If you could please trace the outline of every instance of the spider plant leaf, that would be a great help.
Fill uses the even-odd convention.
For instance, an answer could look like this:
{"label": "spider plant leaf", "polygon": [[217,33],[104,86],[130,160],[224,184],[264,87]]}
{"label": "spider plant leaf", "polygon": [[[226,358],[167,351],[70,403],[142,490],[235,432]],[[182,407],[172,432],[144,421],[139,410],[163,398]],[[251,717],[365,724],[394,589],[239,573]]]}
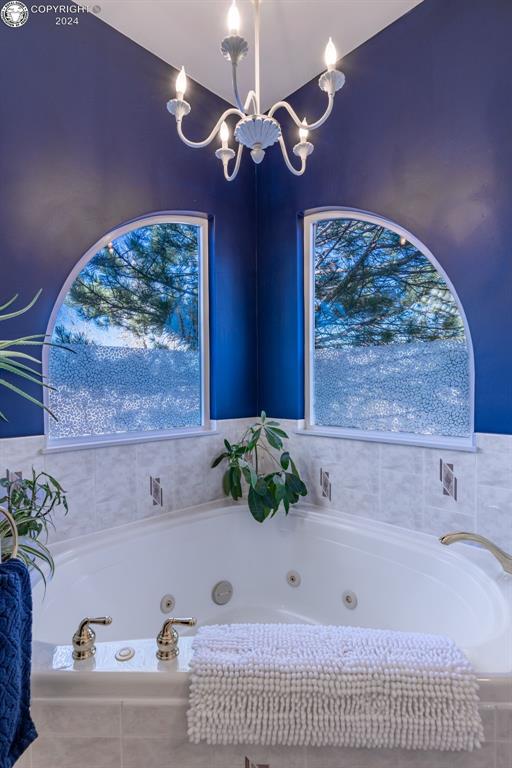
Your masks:
{"label": "spider plant leaf", "polygon": [[35,371],[27,366],[16,364],[7,363],[3,362],[0,354],[0,371],[4,370],[12,374],[29,380],[47,389],[55,391],[55,389],[52,385],[48,384],[45,380],[46,377],[42,376],[39,371]]}
{"label": "spider plant leaf", "polygon": [[43,365],[40,360],[33,356],[23,352],[7,350],[4,349],[2,352],[2,357],[18,358],[27,360],[39,366]]}
{"label": "spider plant leaf", "polygon": [[10,347],[38,347],[43,346],[46,342],[42,341],[38,341],[38,339],[44,339],[44,335],[40,333],[33,336],[22,336],[18,339],[3,339],[0,342],[0,350],[7,349]]}
{"label": "spider plant leaf", "polygon": [[[76,354],[75,350],[68,346],[50,341],[47,340],[47,336],[44,334],[37,334],[25,337],[21,337],[13,340],[0,340],[0,351],[4,351],[10,347],[35,346],[46,346],[64,350],[71,353]],[[41,363],[37,359],[36,362]]]}
{"label": "spider plant leaf", "polygon": [[[13,312],[6,314],[0,316],[0,320],[6,320],[14,318],[24,314],[35,305],[39,298],[42,292],[41,288],[35,295],[29,304],[22,308]],[[14,301],[18,296],[16,293],[16,296],[0,309],[1,310],[11,306]]]}
{"label": "spider plant leaf", "polygon": [[37,547],[31,545],[24,541],[20,543],[19,548],[27,554],[31,555],[34,558],[43,560],[48,566],[50,570],[50,574],[54,576],[55,566],[53,558],[50,552],[46,546],[39,542]]}
{"label": "spider plant leaf", "polygon": [[38,341],[38,339],[44,339],[46,335],[42,334],[35,334],[35,335],[24,337],[20,337],[16,339],[12,340],[0,340],[0,350],[10,348],[8,347],[27,346],[41,346],[50,343],[43,341]]}
{"label": "spider plant leaf", "polygon": [[11,370],[23,370],[39,378],[37,380],[42,380],[45,378],[42,374],[40,370],[37,370],[17,360],[13,360],[5,357],[1,352],[0,355],[0,368],[5,368],[7,371],[7,366],[9,366]]}
{"label": "spider plant leaf", "polygon": [[[11,373],[15,375],[23,378],[32,382],[40,385],[42,383],[40,377],[37,377],[37,372],[28,373],[17,365],[13,365],[4,361],[0,357],[0,369]],[[36,373],[36,377],[32,374]]]}
{"label": "spider plant leaf", "polygon": [[0,306],[0,312],[6,309],[10,306],[16,301],[19,296],[19,294],[15,294],[13,297],[4,304]]}
{"label": "spider plant leaf", "polygon": [[[40,574],[44,584],[45,592],[46,592],[47,583],[46,576],[43,570],[39,565],[37,561],[34,557],[30,552],[30,548],[24,543],[19,546],[18,554],[22,559],[27,567],[27,568],[36,570]],[[52,576],[54,572],[50,567],[50,572]]]}
{"label": "spider plant leaf", "polygon": [[52,411],[41,402],[10,382],[9,382],[4,379],[0,379],[0,385],[3,386],[12,391],[48,412],[52,417],[56,419],[56,418]]}

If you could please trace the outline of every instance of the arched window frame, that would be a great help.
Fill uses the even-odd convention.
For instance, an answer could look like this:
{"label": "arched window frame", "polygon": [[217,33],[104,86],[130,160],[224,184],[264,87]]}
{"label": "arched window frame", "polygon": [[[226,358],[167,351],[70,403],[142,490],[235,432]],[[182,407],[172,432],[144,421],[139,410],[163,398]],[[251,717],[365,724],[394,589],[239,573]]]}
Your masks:
{"label": "arched window frame", "polygon": [[[60,291],[51,313],[46,332],[47,338],[51,338],[61,307],[75,279],[90,260],[110,242],[135,229],[150,225],[172,223],[193,225],[199,228],[200,247],[199,260],[199,312],[201,384],[201,426],[150,431],[137,431],[123,433],[63,438],[50,438],[49,423],[51,417],[45,409],[44,414],[44,432],[46,439],[45,452],[79,449],[90,447],[126,444],[205,435],[215,433],[217,424],[210,419],[210,354],[209,331],[209,283],[208,214],[200,212],[167,211],[148,214],[126,222],[105,234],[93,244],[79,260],[69,274]],[[48,376],[50,348],[44,345],[42,353],[42,368],[44,376]],[[42,400],[47,408],[49,405],[49,393],[45,387]]]}
{"label": "arched window frame", "polygon": [[[305,211],[303,220],[304,266],[304,393],[304,423],[300,433],[305,434],[377,442],[392,443],[468,451],[475,451],[474,426],[474,357],[472,340],[468,322],[462,304],[448,275],[429,249],[412,233],[389,219],[376,214],[352,208],[340,207],[323,207]],[[383,226],[408,240],[413,245],[429,260],[444,280],[450,291],[457,306],[463,321],[469,359],[470,434],[466,437],[439,436],[400,432],[374,431],[343,427],[332,427],[316,426],[314,418],[313,400],[314,350],[314,268],[313,264],[314,250],[314,224],[320,220],[348,218]]]}

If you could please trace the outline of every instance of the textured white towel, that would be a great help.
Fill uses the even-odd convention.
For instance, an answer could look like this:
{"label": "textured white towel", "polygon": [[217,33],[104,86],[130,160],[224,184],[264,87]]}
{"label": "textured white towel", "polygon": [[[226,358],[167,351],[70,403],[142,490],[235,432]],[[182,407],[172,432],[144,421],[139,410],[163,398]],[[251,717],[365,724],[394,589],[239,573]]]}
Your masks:
{"label": "textured white towel", "polygon": [[276,624],[236,624],[207,626],[200,629],[193,643],[188,731],[190,741],[195,743],[222,744],[298,745],[453,750],[471,750],[483,741],[483,730],[478,710],[477,681],[468,660],[452,641],[442,636],[334,626]]}

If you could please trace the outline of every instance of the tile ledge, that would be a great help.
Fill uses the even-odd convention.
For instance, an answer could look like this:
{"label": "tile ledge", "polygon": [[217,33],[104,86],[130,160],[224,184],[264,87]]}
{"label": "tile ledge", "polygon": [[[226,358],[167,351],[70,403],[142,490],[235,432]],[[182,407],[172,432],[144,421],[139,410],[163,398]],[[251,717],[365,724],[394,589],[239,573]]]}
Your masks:
{"label": "tile ledge", "polygon": [[143,433],[120,437],[110,436],[103,439],[78,439],[75,441],[50,441],[39,451],[44,455],[48,454],[68,452],[119,446],[134,444],[141,444],[196,437],[203,437],[220,434],[216,424],[212,421],[212,426],[208,428],[202,428],[187,430],[176,430],[158,433]]}
{"label": "tile ledge", "polygon": [[394,434],[365,431],[317,427],[301,427],[293,431],[295,435],[302,436],[332,438],[397,445],[444,450],[452,450],[464,452],[477,453],[477,448],[474,435],[469,438],[441,438],[437,440],[429,439],[428,436],[414,435],[403,433]]}

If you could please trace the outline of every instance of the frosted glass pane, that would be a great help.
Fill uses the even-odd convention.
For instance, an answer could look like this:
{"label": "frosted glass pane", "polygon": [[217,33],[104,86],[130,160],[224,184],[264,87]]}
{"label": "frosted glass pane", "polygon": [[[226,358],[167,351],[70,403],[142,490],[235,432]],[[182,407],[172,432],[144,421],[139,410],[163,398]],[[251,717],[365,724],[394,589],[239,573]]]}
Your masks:
{"label": "frosted glass pane", "polygon": [[468,436],[471,429],[469,354],[463,321],[456,302],[444,280],[427,257],[413,245],[383,226],[353,219],[330,219],[314,224],[314,350],[313,409],[316,424],[367,430],[451,436]]}
{"label": "frosted glass pane", "polygon": [[76,278],[59,311],[52,338],[53,342],[65,345],[66,349],[51,348],[49,356],[49,380],[55,390],[50,393],[49,404],[59,421],[49,420],[50,437],[55,438],[89,436],[196,426],[201,425],[201,384],[199,310],[200,239],[199,226],[168,223],[141,227],[118,238],[92,258]]}

